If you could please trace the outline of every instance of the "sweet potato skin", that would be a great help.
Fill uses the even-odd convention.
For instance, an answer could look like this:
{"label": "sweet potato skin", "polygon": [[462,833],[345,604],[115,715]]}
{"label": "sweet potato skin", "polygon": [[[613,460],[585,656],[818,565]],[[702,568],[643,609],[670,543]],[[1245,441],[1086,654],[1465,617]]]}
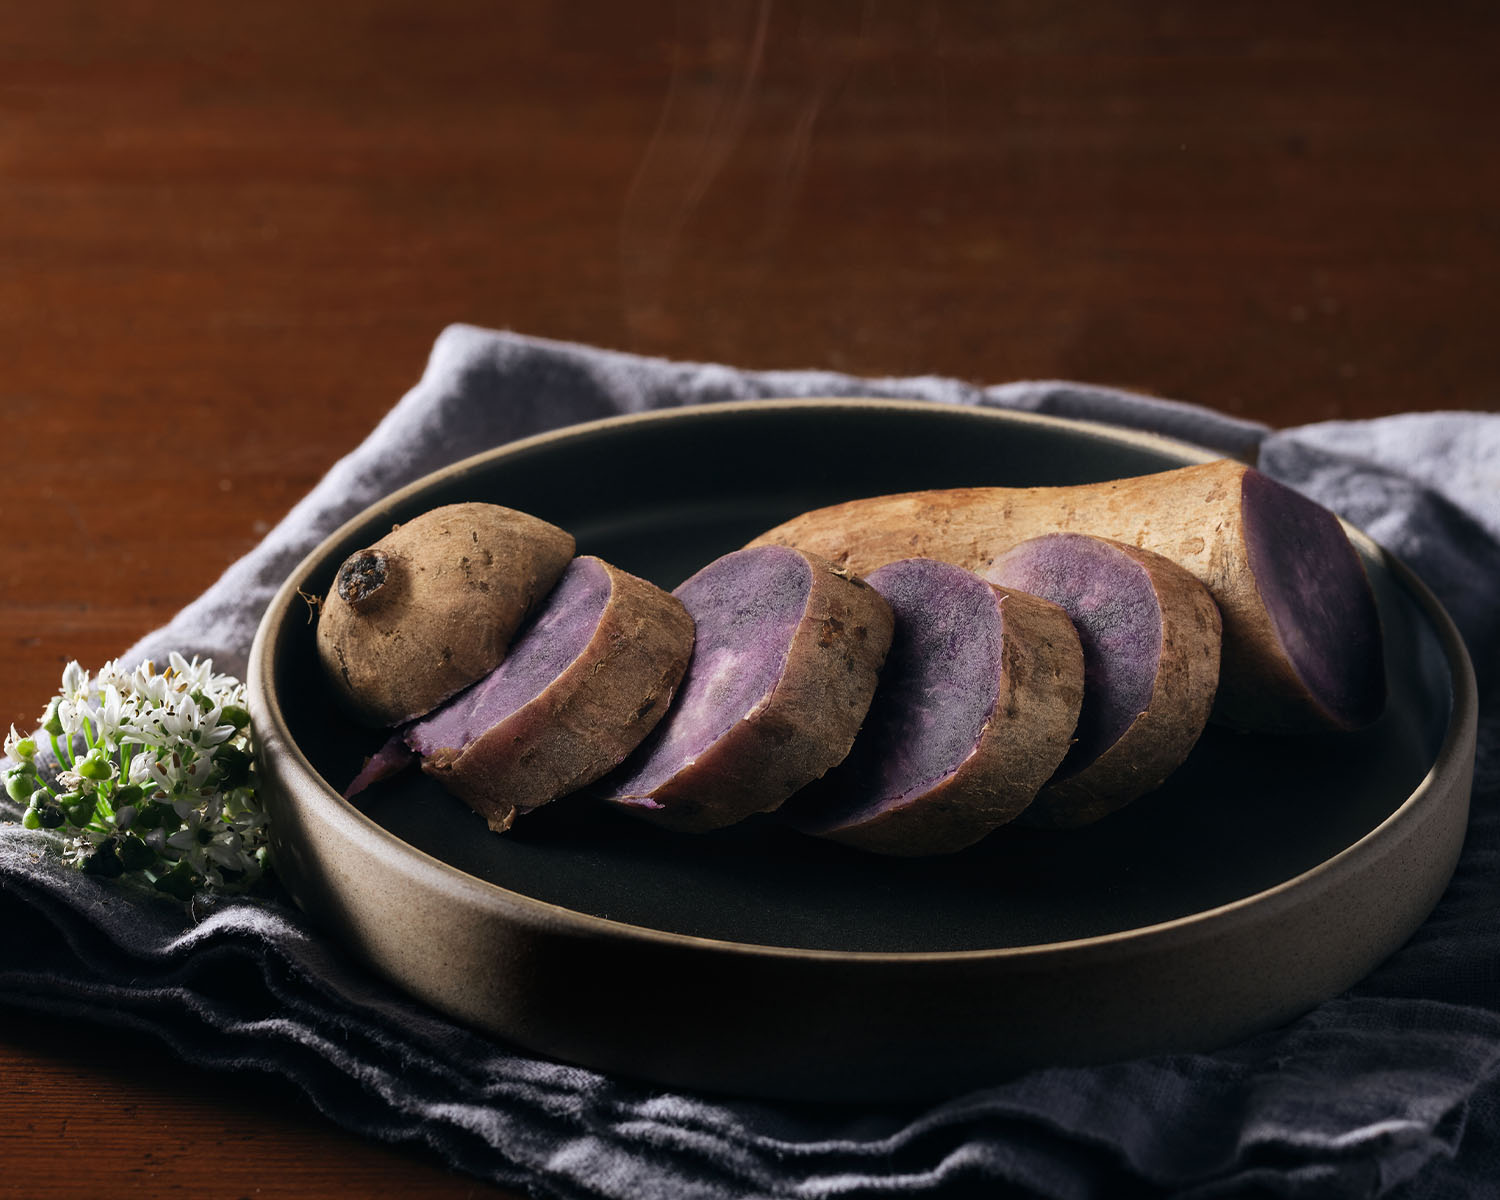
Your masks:
{"label": "sweet potato skin", "polygon": [[820,828],[803,826],[807,832],[874,853],[906,857],[946,854],[966,848],[1023,813],[1066,755],[1077,720],[1083,695],[1083,660],[1078,636],[1065,612],[1050,601],[990,584],[1003,614],[999,689],[992,713],[972,753],[946,779],[904,804],[853,824]]}
{"label": "sweet potato skin", "polygon": [[[1208,720],[1218,685],[1222,625],[1218,609],[1207,589],[1185,569],[1151,551],[1087,535],[1044,535],[1045,540],[1066,542],[1082,537],[1139,565],[1154,595],[1160,616],[1161,646],[1146,708],[1105,751],[1078,771],[1049,780],[1020,819],[1026,825],[1054,828],[1076,828],[1096,821],[1161,785],[1186,760]],[[1036,543],[1024,542],[997,558],[986,575],[994,582],[1014,583],[1007,569],[1008,560]]]}
{"label": "sweet potato skin", "polygon": [[632,813],[666,828],[688,832],[702,832],[731,825],[756,813],[774,810],[791,795],[845,758],[873,697],[877,678],[891,641],[893,621],[887,602],[861,579],[808,553],[796,551],[813,572],[803,615],[793,635],[780,680],[765,700],[692,761],[650,792],[649,799],[616,790],[605,794]]}
{"label": "sweet potato skin", "polygon": [[694,639],[694,624],[679,600],[654,585],[600,560],[611,582],[610,595],[597,627],[583,652],[540,693],[465,747],[439,751],[424,758],[421,767],[480,814],[495,833],[507,830],[517,815],[587,786],[621,763],[663,717],[688,665]]}
{"label": "sweet potato skin", "polygon": [[1353,548],[1344,542],[1342,567],[1363,586],[1363,597],[1352,597],[1361,614],[1360,624],[1377,631],[1350,650],[1365,660],[1357,667],[1367,694],[1353,712],[1331,711],[1322,697],[1313,694],[1289,659],[1250,568],[1243,508],[1243,487],[1249,467],[1233,460],[1219,460],[1160,473],[1094,484],[1029,488],[973,487],[915,492],[856,500],[805,513],[757,537],[749,545],[778,544],[798,546],[862,574],[898,558],[921,555],[947,561],[983,573],[1001,553],[1023,540],[1054,531],[1082,532],[1149,549],[1185,568],[1208,588],[1221,613],[1223,630],[1220,682],[1214,712],[1215,720],[1249,732],[1301,733],[1356,728],[1374,719],[1384,704],[1384,677],[1373,596]]}
{"label": "sweet potato skin", "polygon": [[[399,725],[422,715],[495,668],[529,609],[549,591],[573,556],[573,536],[539,518],[497,505],[469,502],[439,507],[410,520],[347,560],[320,607],[316,641],[325,676],[336,696],[359,721],[378,728]],[[360,565],[379,560],[380,568],[375,588],[361,583]]]}

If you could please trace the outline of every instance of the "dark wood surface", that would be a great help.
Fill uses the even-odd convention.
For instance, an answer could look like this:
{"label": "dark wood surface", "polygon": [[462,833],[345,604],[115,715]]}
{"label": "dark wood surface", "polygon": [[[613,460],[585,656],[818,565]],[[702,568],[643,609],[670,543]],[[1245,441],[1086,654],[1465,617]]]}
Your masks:
{"label": "dark wood surface", "polygon": [[[96,665],[166,618],[246,551],[415,380],[438,330],[458,320],[682,358],[875,374],[942,373],[986,382],[1058,376],[1132,386],[1282,425],[1421,409],[1492,407],[1500,361],[1499,21],[1491,4],[903,3],[486,3],[445,0],[217,5],[126,0],[112,5],[10,3],[0,24],[0,408],[4,445],[1,722],[32,722],[69,657]],[[418,1152],[370,1144],[343,1133],[280,1085],[187,1072],[110,1034],[12,1013],[0,1027],[0,1191],[25,1196],[491,1194]]]}

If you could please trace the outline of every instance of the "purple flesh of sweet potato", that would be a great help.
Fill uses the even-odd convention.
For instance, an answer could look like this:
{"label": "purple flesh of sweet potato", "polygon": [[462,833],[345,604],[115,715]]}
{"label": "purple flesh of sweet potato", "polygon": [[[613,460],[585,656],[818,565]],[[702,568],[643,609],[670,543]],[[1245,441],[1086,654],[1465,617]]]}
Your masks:
{"label": "purple flesh of sweet potato", "polygon": [[694,619],[697,634],[693,657],[673,709],[635,769],[617,784],[621,794],[651,808],[650,795],[685,765],[692,762],[767,698],[781,677],[812,583],[812,570],[797,556],[756,554],[719,562],[712,570],[700,571],[675,592]]}
{"label": "purple flesh of sweet potato", "polygon": [[992,588],[962,569],[916,560],[883,567],[866,580],[888,600],[896,617],[896,633],[877,694],[851,758],[841,771],[853,809],[843,817],[851,824],[886,808],[896,807],[948,777],[972,755],[995,708],[1001,676],[1002,614]]}
{"label": "purple flesh of sweet potato", "polygon": [[1079,634],[1084,657],[1085,692],[1074,744],[1053,778],[1065,778],[1086,767],[1117,741],[1149,706],[1162,649],[1161,608],[1146,570],[1107,542],[1082,535],[1054,535],[1028,541],[1002,557],[983,577],[995,583],[1047,599],[1067,610]]}
{"label": "purple flesh of sweet potato", "polygon": [[536,697],[582,653],[594,635],[611,592],[611,581],[599,560],[579,556],[572,561],[530,625],[526,627],[501,664],[485,678],[426,717],[409,726],[405,738],[408,747],[426,759],[444,749],[460,751]]}
{"label": "purple flesh of sweet potato", "polygon": [[1373,721],[1384,707],[1385,683],[1379,618],[1358,557],[1337,521],[1323,507],[1259,472],[1246,470],[1242,480],[1243,537],[1250,567],[1275,636],[1310,695],[1316,696],[1338,728],[1359,728]]}
{"label": "purple flesh of sweet potato", "polygon": [[1044,600],[996,587],[960,567],[927,559],[908,559],[873,570],[866,582],[886,598],[896,618],[896,631],[877,695],[846,763],[784,807],[783,815],[804,831],[882,853],[904,855],[945,853],[964,848],[1022,812],[1065,755],[1082,697],[1083,664],[1078,639],[1064,611]]}
{"label": "purple flesh of sweet potato", "polygon": [[375,783],[398,774],[416,761],[416,756],[406,743],[402,732],[398,731],[390,736],[386,742],[372,755],[343,792],[344,799],[351,799]]}
{"label": "purple flesh of sweet potato", "polygon": [[1075,742],[1061,766],[1020,820],[1026,823],[1065,828],[1091,823],[1159,786],[1188,756],[1209,717],[1218,683],[1222,628],[1218,609],[1205,587],[1183,568],[1149,551],[1081,533],[1055,533],[1028,540],[999,556],[983,576],[994,583],[1036,595],[1062,606],[1079,632],[1084,657],[1085,689]]}
{"label": "purple flesh of sweet potato", "polygon": [[725,556],[699,571],[675,591],[696,624],[697,638],[684,683],[668,716],[618,776],[605,782],[607,797],[630,811],[673,829],[700,831],[729,825],[757,812],[769,811],[845,757],[867,709],[892,634],[887,603],[864,583],[803,552],[781,547],[762,547]]}
{"label": "purple flesh of sweet potato", "polygon": [[497,833],[506,830],[517,815],[590,784],[622,762],[663,716],[692,654],[693,624],[679,601],[653,585],[590,556],[573,559],[558,584],[516,639],[504,661],[483,679],[429,715],[411,724],[370,760],[347,794],[405,766],[401,751],[421,759],[422,768],[476,810]]}

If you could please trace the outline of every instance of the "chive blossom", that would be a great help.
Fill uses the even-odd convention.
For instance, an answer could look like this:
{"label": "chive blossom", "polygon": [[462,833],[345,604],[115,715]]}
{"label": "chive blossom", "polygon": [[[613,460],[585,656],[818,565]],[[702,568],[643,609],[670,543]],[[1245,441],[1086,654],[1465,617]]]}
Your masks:
{"label": "chive blossom", "polygon": [[186,659],[175,652],[163,671],[148,661],[131,671],[112,661],[92,676],[74,661],[64,669],[60,693],[49,701],[39,725],[53,752],[50,762],[38,758],[37,738],[21,736],[13,727],[3,743],[9,766],[0,769],[7,797],[22,807],[23,827],[62,833],[64,860],[99,878],[132,877],[166,894],[185,900],[200,888],[239,892],[255,885],[268,872],[266,816],[257,797],[253,731],[242,682],[213,671],[211,660]]}

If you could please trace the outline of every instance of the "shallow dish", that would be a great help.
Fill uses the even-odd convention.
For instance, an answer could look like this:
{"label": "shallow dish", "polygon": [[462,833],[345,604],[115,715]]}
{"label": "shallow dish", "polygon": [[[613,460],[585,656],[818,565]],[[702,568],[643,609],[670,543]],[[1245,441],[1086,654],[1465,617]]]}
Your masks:
{"label": "shallow dish", "polygon": [[714,406],[611,419],[525,440],[460,463],[392,495],[337,531],[296,569],[270,605],[252,650],[249,683],[279,872],[300,905],[382,974],[455,1017],[557,1058],[667,1084],[753,1095],[818,1099],[912,1098],[948,1093],[1030,1067],[1210,1048],[1291,1018],[1352,984],[1404,941],[1436,903],[1454,868],[1466,823],[1477,713],[1472,669],[1451,621],[1417,579],[1365,537],[1355,535],[1381,608],[1392,700],[1378,724],[1355,735],[1284,739],[1207,732],[1187,764],[1160,790],[1086,831],[1002,830],[970,851],[936,860],[893,861],[801,837],[764,818],[709,836],[674,835],[568,799],[534,813],[503,837],[416,771],[378,785],[351,805],[338,794],[383,736],[347,722],[320,681],[304,593],[325,594],[342,559],[397,523],[438,504],[482,499],[532,512],[574,532],[580,550],[668,586],[795,512],[857,496],[938,486],[1068,484],[1147,473],[1214,457],[1183,443],[1091,425],[990,410],[883,401],[787,401]]}

